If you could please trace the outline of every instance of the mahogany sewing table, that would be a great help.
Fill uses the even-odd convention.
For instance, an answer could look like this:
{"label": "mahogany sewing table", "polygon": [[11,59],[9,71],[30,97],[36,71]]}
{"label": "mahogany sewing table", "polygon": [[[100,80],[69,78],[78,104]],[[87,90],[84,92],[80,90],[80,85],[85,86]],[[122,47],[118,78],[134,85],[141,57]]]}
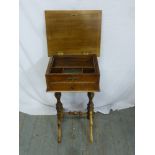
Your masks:
{"label": "mahogany sewing table", "polygon": [[[47,42],[48,50],[48,55],[50,58],[45,76],[46,77],[47,91],[50,92],[50,91],[55,92],[55,96],[57,100],[56,108],[57,112],[58,136],[58,143],[60,143],[62,138],[62,132],[61,125],[62,119],[64,115],[64,111],[63,106],[60,100],[61,96],[61,92],[65,91],[72,92],[88,92],[88,96],[89,100],[87,107],[87,117],[89,120],[90,142],[93,143],[93,123],[94,105],[92,100],[94,96],[94,92],[99,91],[100,71],[99,70],[97,58],[100,54],[100,48],[101,26],[101,18],[102,12],[99,10],[84,10],[60,11],[45,11],[46,27]],[[81,114],[81,112],[73,112],[77,114]]]}

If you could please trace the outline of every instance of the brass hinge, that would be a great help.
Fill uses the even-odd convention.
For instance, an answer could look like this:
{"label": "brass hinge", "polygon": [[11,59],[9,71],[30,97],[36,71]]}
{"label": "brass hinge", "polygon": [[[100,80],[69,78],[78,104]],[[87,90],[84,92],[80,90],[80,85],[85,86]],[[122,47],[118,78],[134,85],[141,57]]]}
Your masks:
{"label": "brass hinge", "polygon": [[64,53],[62,52],[57,52],[57,55],[64,55]]}
{"label": "brass hinge", "polygon": [[89,55],[89,52],[83,52],[83,55]]}

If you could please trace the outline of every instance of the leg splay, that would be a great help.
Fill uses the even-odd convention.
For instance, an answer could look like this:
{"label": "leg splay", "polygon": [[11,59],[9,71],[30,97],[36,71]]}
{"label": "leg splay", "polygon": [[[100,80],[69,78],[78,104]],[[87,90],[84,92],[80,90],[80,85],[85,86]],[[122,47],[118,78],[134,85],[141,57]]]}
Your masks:
{"label": "leg splay", "polygon": [[94,109],[94,105],[92,100],[94,96],[94,93],[92,92],[88,92],[89,104],[88,102],[87,109],[87,119],[89,119],[89,129],[90,139],[90,143],[93,143],[93,121]]}
{"label": "leg splay", "polygon": [[58,143],[61,143],[62,135],[62,129],[61,125],[63,116],[63,106],[60,100],[61,96],[61,93],[60,92],[56,92],[55,95],[55,96],[57,100],[56,108],[57,112],[57,119],[58,133]]}

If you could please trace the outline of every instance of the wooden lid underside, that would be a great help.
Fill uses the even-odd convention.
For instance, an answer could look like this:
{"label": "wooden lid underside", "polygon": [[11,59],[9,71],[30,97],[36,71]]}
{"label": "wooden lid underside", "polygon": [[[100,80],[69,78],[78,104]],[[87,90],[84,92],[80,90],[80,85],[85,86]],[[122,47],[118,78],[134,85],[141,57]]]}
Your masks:
{"label": "wooden lid underside", "polygon": [[75,55],[92,54],[96,54],[98,57],[100,54],[100,45],[101,25],[101,18],[102,12],[99,10],[80,10],[76,11],[45,11],[46,27],[47,40],[48,50],[48,56],[50,57],[53,55]]}

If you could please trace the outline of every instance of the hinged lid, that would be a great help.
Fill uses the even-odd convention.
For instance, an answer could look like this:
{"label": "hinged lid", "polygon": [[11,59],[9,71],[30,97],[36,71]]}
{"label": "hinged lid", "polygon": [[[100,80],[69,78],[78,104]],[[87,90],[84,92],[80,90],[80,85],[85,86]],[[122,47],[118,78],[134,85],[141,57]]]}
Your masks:
{"label": "hinged lid", "polygon": [[100,46],[101,26],[101,19],[102,11],[100,10],[78,10],[74,11],[45,11],[46,25],[47,42],[48,48],[48,56],[50,57],[53,55],[74,55],[93,54],[100,55]]}

